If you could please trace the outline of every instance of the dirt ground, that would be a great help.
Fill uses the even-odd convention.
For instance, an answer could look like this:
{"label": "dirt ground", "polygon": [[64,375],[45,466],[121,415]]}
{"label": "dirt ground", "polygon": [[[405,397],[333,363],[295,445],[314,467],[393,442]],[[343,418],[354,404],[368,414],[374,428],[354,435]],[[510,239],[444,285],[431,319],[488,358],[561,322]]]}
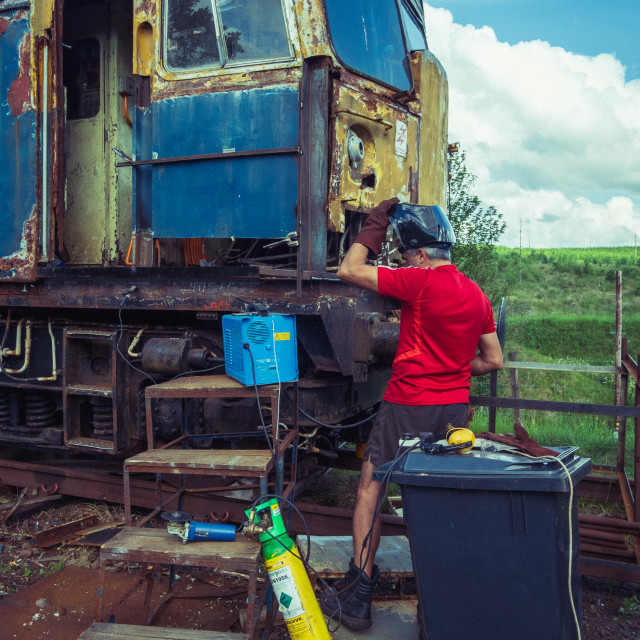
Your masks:
{"label": "dirt ground", "polygon": [[[58,640],[73,640],[95,620],[98,579],[98,547],[62,543],[46,548],[36,547],[36,533],[93,514],[101,523],[122,519],[122,514],[118,507],[78,501],[60,501],[56,506],[12,516],[0,529],[0,616],[3,639]],[[175,593],[182,597],[170,599],[160,610],[153,624],[160,626],[205,629],[215,631],[241,631],[246,595],[246,581],[240,576],[220,574],[193,569],[180,571]],[[640,640],[640,585],[585,577],[583,581],[583,640]],[[120,566],[109,572],[105,593],[105,606],[113,608],[121,597],[137,582],[137,567]],[[133,594],[128,602],[116,607],[118,623],[140,624],[139,616],[142,606],[142,587]],[[166,592],[168,575],[160,575],[154,593],[154,602],[158,603]],[[288,637],[283,625],[272,633],[272,639]]]}

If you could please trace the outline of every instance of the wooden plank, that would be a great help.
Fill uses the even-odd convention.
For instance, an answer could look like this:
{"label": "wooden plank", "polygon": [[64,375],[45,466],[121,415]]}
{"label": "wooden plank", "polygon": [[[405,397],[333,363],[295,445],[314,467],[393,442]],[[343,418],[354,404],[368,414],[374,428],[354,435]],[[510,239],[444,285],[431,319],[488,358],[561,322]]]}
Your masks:
{"label": "wooden plank", "polygon": [[182,629],[107,623],[96,623],[80,635],[79,640],[224,640],[229,639],[248,640],[248,635],[241,633],[215,632],[211,631]]}
{"label": "wooden plank", "polygon": [[[255,387],[247,386],[226,375],[213,376],[185,377],[150,386],[145,389],[145,394],[149,397],[177,398],[192,397],[224,396],[225,391],[234,397],[238,395],[255,396]],[[271,384],[267,385],[258,385],[259,395],[272,395],[278,393],[278,385]]]}
{"label": "wooden plank", "polygon": [[[353,556],[353,545],[351,536],[311,536],[311,549],[309,563],[318,575],[327,578],[341,577],[346,574],[350,560]],[[413,575],[413,567],[408,538],[404,536],[382,536],[375,560],[383,577],[407,577]]]}
{"label": "wooden plank", "polygon": [[248,571],[255,568],[261,549],[260,544],[243,537],[230,542],[206,541],[190,542],[185,544],[175,535],[170,534],[166,529],[154,529],[126,527],[100,548],[100,561],[136,561],[153,563],[217,567],[223,565]]}
{"label": "wooden plank", "polygon": [[[146,471],[166,473],[180,473],[197,471],[212,475],[264,475],[273,465],[272,454],[267,450],[203,450],[181,449],[151,449],[125,460],[125,467],[131,472],[142,472]],[[222,472],[231,472],[226,474]]]}

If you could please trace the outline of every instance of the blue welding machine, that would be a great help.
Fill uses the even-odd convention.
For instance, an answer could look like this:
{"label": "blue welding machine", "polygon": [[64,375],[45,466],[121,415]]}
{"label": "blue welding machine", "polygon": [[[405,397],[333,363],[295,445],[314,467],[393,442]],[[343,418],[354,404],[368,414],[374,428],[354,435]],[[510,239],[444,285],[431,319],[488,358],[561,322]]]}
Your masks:
{"label": "blue welding machine", "polygon": [[261,384],[296,381],[298,376],[297,346],[295,316],[281,315],[229,314],[222,317],[222,323],[226,374],[246,385]]}

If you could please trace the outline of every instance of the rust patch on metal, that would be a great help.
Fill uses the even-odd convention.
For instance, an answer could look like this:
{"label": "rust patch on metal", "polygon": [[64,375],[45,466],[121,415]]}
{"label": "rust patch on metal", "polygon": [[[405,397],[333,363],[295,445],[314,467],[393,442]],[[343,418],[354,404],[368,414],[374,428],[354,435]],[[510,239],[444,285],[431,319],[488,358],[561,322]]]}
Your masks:
{"label": "rust patch on metal", "polygon": [[5,279],[15,279],[21,281],[31,279],[36,270],[36,244],[38,237],[38,228],[37,209],[35,206],[32,214],[28,220],[24,223],[21,246],[20,250],[12,255],[0,259],[0,280]]}
{"label": "rust patch on metal", "polygon": [[298,66],[281,69],[262,70],[257,73],[245,74],[236,73],[227,75],[215,74],[210,70],[206,72],[207,76],[185,79],[173,79],[156,76],[154,78],[154,100],[190,95],[208,94],[213,91],[228,91],[249,90],[255,88],[266,88],[278,85],[289,85],[299,82],[302,69]]}
{"label": "rust patch on metal", "polygon": [[137,10],[146,14],[155,14],[156,0],[140,0]]}
{"label": "rust patch on metal", "polygon": [[29,92],[30,86],[30,78],[29,74],[30,66],[30,37],[28,34],[23,40],[20,47],[20,53],[19,57],[20,61],[18,77],[14,80],[9,89],[8,96],[8,102],[12,116],[19,116],[23,114],[28,110],[30,102],[30,96]]}
{"label": "rust patch on metal", "polygon": [[0,19],[0,36],[4,34],[4,33],[7,29],[9,24],[9,21],[5,19],[1,18]]}

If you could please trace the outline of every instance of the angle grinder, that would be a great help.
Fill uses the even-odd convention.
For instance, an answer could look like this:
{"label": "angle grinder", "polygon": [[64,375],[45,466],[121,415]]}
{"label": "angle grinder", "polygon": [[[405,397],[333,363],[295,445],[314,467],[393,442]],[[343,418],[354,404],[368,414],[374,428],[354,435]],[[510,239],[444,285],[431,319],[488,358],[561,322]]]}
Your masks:
{"label": "angle grinder", "polygon": [[198,522],[193,521],[191,515],[187,513],[179,511],[168,511],[161,513],[161,517],[168,522],[167,529],[170,534],[176,535],[181,538],[183,544],[194,541],[231,541],[235,540],[236,528],[234,525]]}

